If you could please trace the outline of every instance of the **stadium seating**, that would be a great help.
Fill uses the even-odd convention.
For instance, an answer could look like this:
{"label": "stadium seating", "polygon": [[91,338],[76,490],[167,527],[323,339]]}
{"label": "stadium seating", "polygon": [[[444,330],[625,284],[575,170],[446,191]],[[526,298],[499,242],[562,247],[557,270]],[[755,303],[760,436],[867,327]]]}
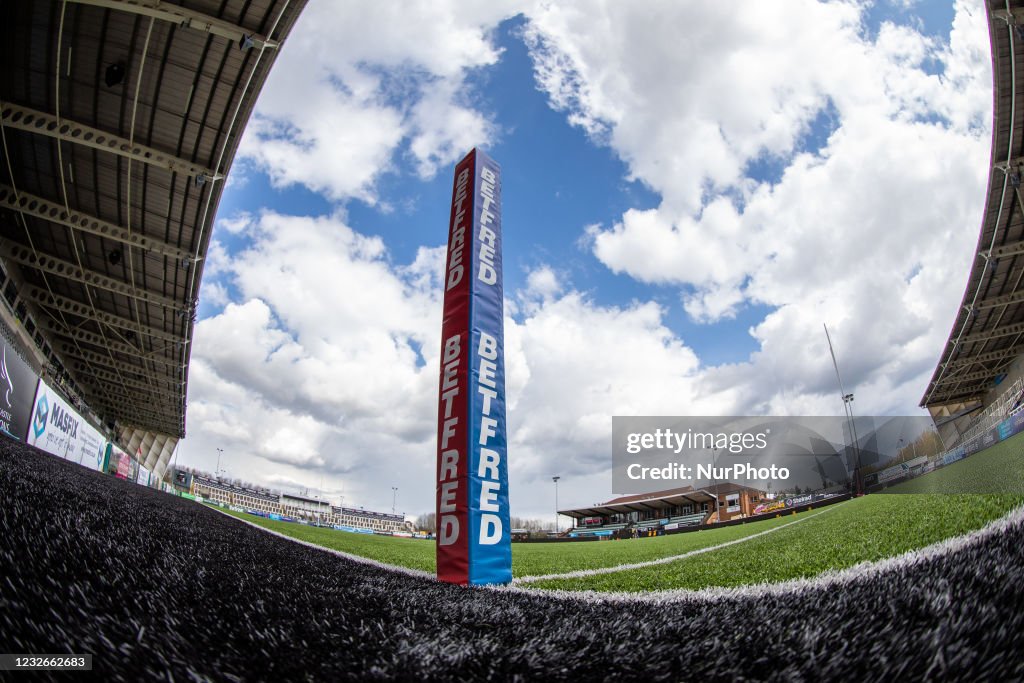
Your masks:
{"label": "stadium seating", "polygon": [[1008,417],[1024,409],[1024,402],[1022,398],[1024,394],[1024,378],[1019,378],[994,400],[978,415],[971,422],[954,444],[954,448],[961,445],[967,445],[981,437],[997,424]]}
{"label": "stadium seating", "polygon": [[680,526],[695,526],[701,524],[705,517],[705,513],[695,513],[697,514],[684,515],[671,518],[668,521],[669,524],[677,524]]}
{"label": "stadium seating", "polygon": [[639,522],[635,524],[635,528],[643,530],[644,529],[656,528],[666,522],[668,520],[662,519],[655,519],[653,520],[647,520]]}
{"label": "stadium seating", "polygon": [[602,525],[602,526],[571,529],[569,533],[579,536],[583,536],[594,535],[598,532],[607,531],[617,531],[626,527],[627,523],[616,523],[614,524]]}

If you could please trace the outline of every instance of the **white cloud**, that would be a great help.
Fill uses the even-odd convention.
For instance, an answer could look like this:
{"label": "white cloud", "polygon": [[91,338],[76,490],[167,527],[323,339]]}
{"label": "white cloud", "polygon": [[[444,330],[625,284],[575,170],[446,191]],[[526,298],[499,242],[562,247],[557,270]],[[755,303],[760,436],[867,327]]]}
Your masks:
{"label": "white cloud", "polygon": [[[949,44],[902,27],[884,25],[870,41],[862,28],[862,6],[854,3],[647,4],[587,2],[528,7],[528,36],[540,83],[558,109],[625,160],[630,174],[661,195],[661,205],[606,217],[585,231],[584,245],[607,267],[653,287],[629,305],[602,305],[573,286],[572,273],[541,264],[528,273],[523,290],[507,292],[506,355],[514,514],[538,514],[551,508],[550,475],[562,474],[562,504],[589,503],[606,496],[610,417],[617,414],[832,414],[838,410],[834,377],[821,325],[827,322],[859,414],[903,411],[915,405],[942,345],[960,296],[981,209],[988,155],[991,94],[984,12],[959,3]],[[248,246],[231,256],[215,240],[205,274],[224,283],[204,297],[237,299],[197,326],[190,379],[189,447],[209,459],[223,446],[254,481],[291,483],[345,493],[346,502],[387,509],[393,484],[399,487],[400,510],[431,510],[443,247],[423,245],[409,263],[395,263],[383,239],[360,233],[340,213],[307,218],[268,212],[223,227],[244,234]],[[498,128],[474,107],[465,87],[468,70],[488,68],[499,57],[489,33],[510,8],[450,3],[310,5],[279,61],[242,150],[280,184],[301,183],[334,199],[378,201],[374,182],[405,153],[423,178]],[[771,311],[748,330],[758,348],[746,361],[709,367],[667,325],[667,310],[654,301],[659,287],[675,287],[690,317],[710,325],[755,302]],[[812,145],[810,126],[822,112],[834,118],[827,139]],[[780,168],[772,183],[748,178],[753,161]]]}
{"label": "white cloud", "polygon": [[[421,249],[411,265],[392,264],[380,240],[359,234],[335,217],[296,217],[265,212],[249,229],[253,244],[234,258],[228,275],[243,300],[198,323],[190,380],[189,442],[212,456],[218,446],[232,453],[246,452],[246,477],[269,482],[279,475],[317,487],[318,472],[326,474],[328,486],[346,489],[349,501],[382,508],[391,485],[398,485],[416,513],[432,508],[430,480],[433,471],[443,248]],[[637,303],[625,308],[599,306],[568,286],[549,266],[541,266],[526,276],[535,305],[517,321],[506,317],[506,351],[510,446],[515,461],[512,486],[520,492],[520,510],[537,509],[534,484],[546,480],[553,468],[582,482],[608,465],[605,445],[610,437],[610,415],[683,411],[696,397],[698,359],[662,323],[663,309],[653,303]]]}
{"label": "white cloud", "polygon": [[[822,322],[839,324],[852,382],[892,381],[870,409],[889,410],[913,407],[942,345],[964,285],[965,258],[974,243],[987,176],[991,83],[985,10],[959,2],[948,44],[904,26],[883,23],[872,41],[864,30],[861,4],[807,2],[780,6],[662,3],[658,10],[621,3],[559,3],[536,11],[527,30],[540,84],[555,107],[613,149],[628,164],[631,175],[660,192],[662,203],[654,209],[626,211],[610,228],[587,227],[585,245],[611,270],[651,284],[680,286],[685,310],[697,322],[712,322],[732,316],[749,301],[777,309],[751,331],[760,348],[749,363],[708,372],[709,386],[744,385],[774,409],[805,401],[801,392],[825,392],[828,380],[815,374],[800,350],[823,343]],[[766,160],[782,168],[773,182],[749,178],[749,163]],[[832,121],[822,148],[807,145],[811,122],[823,115]]]}
{"label": "white cloud", "polygon": [[300,184],[336,202],[356,198],[374,205],[378,200],[375,184],[381,174],[397,169],[396,153],[406,149],[420,177],[430,178],[438,169],[458,159],[473,146],[490,143],[498,132],[491,120],[471,107],[465,77],[473,70],[494,64],[500,56],[490,37],[495,26],[510,13],[510,3],[481,3],[469,6],[450,0],[443,2],[380,3],[366,0],[342,3],[311,3],[302,13],[272,71],[240,147],[240,156],[267,173],[276,187]]}

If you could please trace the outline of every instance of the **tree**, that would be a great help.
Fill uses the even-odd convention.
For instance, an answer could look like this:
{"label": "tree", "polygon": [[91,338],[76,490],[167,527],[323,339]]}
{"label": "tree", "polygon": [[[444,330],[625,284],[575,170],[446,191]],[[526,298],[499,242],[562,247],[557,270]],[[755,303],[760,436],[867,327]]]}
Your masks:
{"label": "tree", "polygon": [[430,512],[417,516],[415,525],[416,531],[423,531],[433,533],[436,531],[436,513]]}

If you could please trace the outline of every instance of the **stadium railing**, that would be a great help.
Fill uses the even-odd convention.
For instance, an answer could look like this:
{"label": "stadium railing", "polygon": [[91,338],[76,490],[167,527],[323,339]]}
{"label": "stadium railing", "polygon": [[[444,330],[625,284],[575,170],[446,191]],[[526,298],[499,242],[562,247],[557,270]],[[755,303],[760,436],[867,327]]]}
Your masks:
{"label": "stadium railing", "polygon": [[968,446],[981,437],[1000,422],[1024,409],[1024,377],[1018,379],[984,410],[959,437],[953,445],[953,449],[962,446]]}

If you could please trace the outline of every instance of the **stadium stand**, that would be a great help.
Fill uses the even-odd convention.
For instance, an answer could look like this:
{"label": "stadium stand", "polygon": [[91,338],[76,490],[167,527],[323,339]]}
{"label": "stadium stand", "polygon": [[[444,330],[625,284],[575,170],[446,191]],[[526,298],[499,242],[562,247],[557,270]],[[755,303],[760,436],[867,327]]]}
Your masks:
{"label": "stadium stand", "polygon": [[1021,377],[989,403],[988,407],[974,417],[954,442],[952,447],[971,445],[978,439],[1000,422],[1024,410],[1024,377]]}
{"label": "stadium stand", "polygon": [[1022,69],[1016,68],[1022,57],[1024,9],[1016,3],[990,2],[985,2],[990,24],[991,59],[994,89],[992,140],[989,181],[984,212],[972,267],[955,322],[920,404],[930,412],[946,448],[953,449],[984,432],[989,418],[996,422],[1007,417],[1005,409],[997,405],[1014,396],[1013,388],[1024,375],[1024,213],[1020,188],[1024,164],[1024,127],[1019,113],[1024,111]]}
{"label": "stadium stand", "polygon": [[[675,528],[743,518],[752,515],[754,508],[767,496],[764,491],[733,483],[720,483],[697,489],[689,486],[643,494],[622,496],[594,506],[560,510],[559,514],[573,518],[575,525],[565,535],[598,535],[593,532],[606,532],[629,528],[645,530],[666,526]],[[716,507],[721,519],[716,519]]]}
{"label": "stadium stand", "polygon": [[281,44],[305,4],[305,0],[181,0],[69,0],[65,2],[5,2],[0,7],[0,150],[0,262],[3,268],[3,295],[15,316],[0,315],[10,327],[22,326],[37,367],[47,366],[77,408],[83,403],[147,469],[162,477],[178,440],[184,436],[190,348],[205,257],[224,181],[256,99]]}
{"label": "stadium stand", "polygon": [[258,490],[241,487],[200,475],[190,477],[189,494],[235,509],[265,516],[272,515],[327,526],[343,527],[348,529],[383,533],[412,532],[412,523],[405,520],[404,516],[330,505],[314,498],[265,490]]}
{"label": "stadium stand", "polygon": [[705,517],[703,514],[695,514],[693,515],[684,515],[671,518],[667,520],[667,524],[675,524],[681,527],[698,525],[702,523]]}
{"label": "stadium stand", "polygon": [[601,536],[612,536],[618,531],[628,527],[627,523],[624,522],[620,523],[614,523],[596,526],[572,528],[563,533],[563,536],[574,537]]}

